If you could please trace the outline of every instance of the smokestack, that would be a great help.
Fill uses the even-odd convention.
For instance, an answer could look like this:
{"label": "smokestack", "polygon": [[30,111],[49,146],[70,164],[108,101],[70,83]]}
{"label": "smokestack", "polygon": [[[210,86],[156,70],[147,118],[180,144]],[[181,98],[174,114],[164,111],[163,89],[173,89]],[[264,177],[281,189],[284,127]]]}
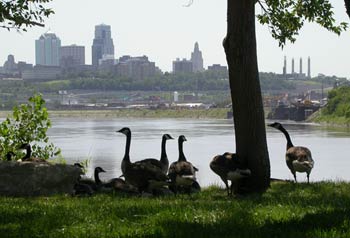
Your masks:
{"label": "smokestack", "polygon": [[308,60],[308,78],[311,78],[311,60],[309,55]]}
{"label": "smokestack", "polygon": [[300,71],[300,75],[302,75],[303,71],[302,66],[302,56],[300,59],[300,66],[299,67]]}
{"label": "smokestack", "polygon": [[287,59],[285,55],[284,57],[284,62],[283,71],[283,75],[286,75],[287,71]]}
{"label": "smokestack", "polygon": [[294,74],[295,73],[294,68],[294,58],[292,58],[292,69],[291,73]]}

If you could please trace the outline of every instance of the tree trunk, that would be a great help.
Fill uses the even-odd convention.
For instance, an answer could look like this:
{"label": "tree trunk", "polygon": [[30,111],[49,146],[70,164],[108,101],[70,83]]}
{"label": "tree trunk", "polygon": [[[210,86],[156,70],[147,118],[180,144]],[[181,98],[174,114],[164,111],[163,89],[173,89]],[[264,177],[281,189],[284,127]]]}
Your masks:
{"label": "tree trunk", "polygon": [[269,187],[270,181],[270,168],[269,157],[267,147],[263,106],[258,72],[255,27],[255,4],[256,0],[228,0],[227,33],[224,43],[225,52],[228,64],[234,122],[236,142],[236,152],[240,158],[244,160],[252,173],[251,177],[240,184],[238,192],[263,192]]}
{"label": "tree trunk", "polygon": [[350,19],[350,0],[344,0],[345,2],[346,12]]}

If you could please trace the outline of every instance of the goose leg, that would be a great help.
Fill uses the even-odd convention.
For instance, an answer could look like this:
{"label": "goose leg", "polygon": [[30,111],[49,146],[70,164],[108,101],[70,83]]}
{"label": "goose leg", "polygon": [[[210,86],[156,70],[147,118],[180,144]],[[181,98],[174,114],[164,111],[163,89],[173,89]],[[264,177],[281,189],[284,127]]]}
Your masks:
{"label": "goose leg", "polygon": [[309,185],[309,179],[310,173],[307,173],[307,182]]}
{"label": "goose leg", "polygon": [[296,172],[293,172],[293,176],[294,176],[295,183],[297,183]]}
{"label": "goose leg", "polygon": [[229,186],[228,185],[228,181],[222,177],[221,178],[222,180],[225,184],[228,197],[230,194]]}

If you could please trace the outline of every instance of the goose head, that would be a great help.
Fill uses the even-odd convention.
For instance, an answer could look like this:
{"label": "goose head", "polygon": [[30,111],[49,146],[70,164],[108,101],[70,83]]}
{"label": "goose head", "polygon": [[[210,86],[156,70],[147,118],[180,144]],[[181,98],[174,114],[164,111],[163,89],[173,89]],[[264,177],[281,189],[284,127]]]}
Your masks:
{"label": "goose head", "polygon": [[96,167],[95,169],[95,173],[107,172],[103,169],[104,168],[99,167]]}
{"label": "goose head", "polygon": [[187,141],[186,137],[184,135],[180,135],[178,139],[179,142],[182,142]]}
{"label": "goose head", "polygon": [[163,137],[165,140],[171,139],[175,139],[172,137],[168,134],[164,134]]}
{"label": "goose head", "polygon": [[31,149],[31,145],[28,143],[24,143],[17,148],[22,150],[25,149],[27,149],[25,150]]}
{"label": "goose head", "polygon": [[275,122],[271,124],[268,124],[269,127],[273,127],[274,128],[279,129],[283,128],[282,124],[278,122]]}
{"label": "goose head", "polygon": [[127,127],[125,127],[121,129],[115,132],[123,133],[121,134],[127,135],[131,133],[131,130]]}

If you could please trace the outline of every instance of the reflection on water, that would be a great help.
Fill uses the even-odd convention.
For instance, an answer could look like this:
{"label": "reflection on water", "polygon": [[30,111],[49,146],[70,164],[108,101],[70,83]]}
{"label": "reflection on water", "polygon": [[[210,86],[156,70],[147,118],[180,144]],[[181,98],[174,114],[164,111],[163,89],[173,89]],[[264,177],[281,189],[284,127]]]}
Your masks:
{"label": "reflection on water", "polygon": [[[108,172],[103,175],[105,179],[121,175],[120,166],[125,146],[125,135],[115,132],[123,127],[130,127],[132,131],[131,149],[130,153],[132,161],[151,157],[156,158],[160,157],[161,138],[164,133],[168,133],[177,139],[179,135],[186,135],[187,141],[184,145],[184,151],[187,158],[199,169],[198,178],[202,186],[213,184],[222,184],[221,180],[209,169],[209,163],[213,156],[228,151],[235,151],[234,144],[234,132],[231,120],[156,119],[94,119],[58,118],[52,120],[54,126],[49,131],[49,138],[60,148],[65,159],[70,163],[83,160],[90,159],[90,166],[88,174],[92,174],[92,168],[99,165]],[[338,179],[350,181],[350,174],[348,170],[350,166],[350,159],[346,154],[350,141],[350,132],[342,130],[333,130],[313,124],[304,124],[289,122],[282,122],[290,134],[294,144],[310,147],[315,161],[315,166],[310,176],[311,181]],[[286,145],[286,140],[283,134],[276,129],[268,127],[267,132],[272,177],[280,178],[293,179],[292,175],[286,166],[284,157]],[[177,140],[168,140],[167,145],[167,151],[170,162],[177,160],[178,155]],[[306,174],[297,174],[298,181],[306,181]]]}

